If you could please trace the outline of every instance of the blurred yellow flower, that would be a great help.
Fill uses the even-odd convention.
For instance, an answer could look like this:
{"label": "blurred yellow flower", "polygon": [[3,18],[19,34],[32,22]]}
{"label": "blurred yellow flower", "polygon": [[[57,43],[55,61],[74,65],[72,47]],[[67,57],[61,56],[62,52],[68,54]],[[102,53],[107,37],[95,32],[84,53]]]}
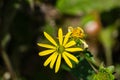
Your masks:
{"label": "blurred yellow flower", "polygon": [[[68,26],[68,32],[71,32],[71,35],[70,35],[76,43],[78,40],[79,38],[79,40],[83,45],[84,50],[85,49],[88,48],[88,44],[86,42],[83,38],[85,37],[85,34],[82,28],[78,27],[74,28],[70,26],[69,28]],[[79,43],[77,43],[77,44],[78,44]]]}
{"label": "blurred yellow flower", "polygon": [[68,27],[68,32],[72,32],[71,36],[74,38],[84,38],[85,36],[83,29],[79,27],[75,28],[71,27]]}
{"label": "blurred yellow flower", "polygon": [[68,32],[63,39],[63,33],[61,28],[59,28],[58,33],[58,39],[59,43],[57,45],[57,43],[48,33],[44,32],[44,36],[52,43],[52,45],[48,44],[38,43],[38,46],[44,47],[48,49],[41,52],[39,52],[39,56],[43,56],[50,55],[46,61],[44,62],[44,66],[48,66],[46,65],[50,64],[50,67],[52,70],[56,61],[55,69],[55,73],[57,73],[59,70],[61,62],[62,57],[70,68],[71,68],[73,67],[71,62],[70,59],[77,63],[79,62],[77,58],[73,55],[68,52],[84,51],[82,50],[84,49],[80,48],[72,47],[77,43],[74,41],[69,41],[69,38],[71,34],[71,32]]}

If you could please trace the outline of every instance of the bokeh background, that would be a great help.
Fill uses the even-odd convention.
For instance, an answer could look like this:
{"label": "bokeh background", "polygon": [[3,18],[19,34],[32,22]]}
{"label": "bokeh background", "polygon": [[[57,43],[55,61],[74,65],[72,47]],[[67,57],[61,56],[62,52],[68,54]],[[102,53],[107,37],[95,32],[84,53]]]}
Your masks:
{"label": "bokeh background", "polygon": [[54,70],[52,70],[48,67],[43,67],[43,63],[46,58],[47,57],[42,57],[38,56],[38,52],[44,49],[37,46],[38,41],[39,42],[45,42],[46,40],[44,36],[43,35],[43,31],[47,31],[50,35],[55,36],[57,35],[57,31],[59,27],[62,27],[65,34],[67,31],[67,27],[70,26],[76,27],[80,26],[81,27],[85,30],[86,36],[86,40],[89,46],[89,51],[91,51],[95,58],[98,63],[99,63],[103,62],[106,66],[113,65],[115,66],[115,75],[117,80],[120,80],[120,0],[0,0],[0,80],[76,80],[76,78],[66,71],[60,72],[57,74],[54,73]]}

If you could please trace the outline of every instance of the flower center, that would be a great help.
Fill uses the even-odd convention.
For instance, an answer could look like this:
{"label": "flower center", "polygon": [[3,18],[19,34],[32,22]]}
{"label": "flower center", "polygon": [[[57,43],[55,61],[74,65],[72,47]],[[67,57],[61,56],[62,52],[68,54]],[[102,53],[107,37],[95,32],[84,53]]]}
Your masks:
{"label": "flower center", "polygon": [[60,45],[58,48],[58,53],[63,53],[64,51],[64,46]]}
{"label": "flower center", "polygon": [[73,37],[82,38],[84,37],[84,33],[81,28],[77,28],[73,30],[72,35]]}

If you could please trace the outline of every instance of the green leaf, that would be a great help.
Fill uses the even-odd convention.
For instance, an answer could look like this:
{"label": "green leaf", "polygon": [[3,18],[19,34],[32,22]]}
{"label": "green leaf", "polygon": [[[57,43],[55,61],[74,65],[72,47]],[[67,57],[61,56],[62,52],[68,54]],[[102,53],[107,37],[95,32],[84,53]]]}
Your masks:
{"label": "green leaf", "polygon": [[56,6],[59,11],[66,14],[75,15],[79,15],[85,13],[90,13],[92,11],[99,11],[100,12],[109,10],[115,7],[116,7],[120,6],[120,0],[57,0],[57,5]]}
{"label": "green leaf", "polygon": [[104,46],[109,47],[109,49],[112,45],[113,43],[112,33],[114,29],[115,31],[114,26],[110,26],[106,28],[101,30],[100,37],[100,39]]}
{"label": "green leaf", "polygon": [[101,65],[97,74],[94,74],[93,79],[94,80],[114,80],[115,78],[113,74],[112,74],[114,70],[113,68],[115,67],[111,66],[110,66],[106,68],[102,65]]}
{"label": "green leaf", "polygon": [[110,66],[106,68],[108,69],[107,70],[111,73],[115,72],[114,71],[115,66],[114,68],[114,66]]}
{"label": "green leaf", "polygon": [[69,72],[71,71],[71,68],[66,65],[68,64],[63,63],[61,66],[61,68]]}
{"label": "green leaf", "polygon": [[81,22],[82,27],[83,26],[90,21],[91,21],[95,20],[95,16],[90,14],[88,15],[87,15],[83,17],[82,16]]}
{"label": "green leaf", "polygon": [[43,31],[44,31],[48,33],[53,36],[55,35],[55,27],[54,29],[51,25],[47,24],[46,24],[43,29]]}
{"label": "green leaf", "polygon": [[92,68],[88,62],[87,63],[86,59],[80,59],[80,63],[74,68],[71,70],[71,75],[72,73],[75,77],[76,76],[77,79],[79,80],[83,79],[81,80],[89,80],[89,78],[94,72]]}

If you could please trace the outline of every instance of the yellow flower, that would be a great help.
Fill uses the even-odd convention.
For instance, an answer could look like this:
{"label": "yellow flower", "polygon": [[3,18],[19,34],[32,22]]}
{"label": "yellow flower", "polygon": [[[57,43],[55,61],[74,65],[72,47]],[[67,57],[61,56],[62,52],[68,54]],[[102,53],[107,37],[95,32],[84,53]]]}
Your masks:
{"label": "yellow flower", "polygon": [[75,42],[76,40],[77,42],[78,38],[83,45],[84,50],[85,49],[88,48],[88,44],[82,39],[85,37],[85,34],[82,28],[78,27],[77,28],[69,27],[68,28],[68,32],[71,32],[71,36],[74,40]]}
{"label": "yellow flower", "polygon": [[71,32],[68,32],[63,39],[63,33],[61,27],[58,31],[58,39],[59,43],[56,42],[48,33],[44,32],[44,36],[52,43],[52,45],[48,44],[38,43],[38,46],[44,47],[48,49],[41,52],[39,52],[39,56],[43,56],[50,55],[46,61],[44,62],[44,66],[48,66],[46,65],[50,64],[50,68],[53,69],[55,63],[56,63],[55,68],[55,72],[56,74],[59,70],[61,62],[62,57],[70,68],[71,68],[73,67],[71,62],[70,59],[77,63],[79,62],[77,58],[73,55],[68,52],[84,51],[83,50],[82,48],[71,47],[74,46],[76,44],[75,41],[69,41],[69,38],[71,34]]}
{"label": "yellow flower", "polygon": [[68,32],[72,32],[71,36],[74,38],[84,38],[85,35],[83,29],[79,27],[73,29],[73,27],[68,27]]}

